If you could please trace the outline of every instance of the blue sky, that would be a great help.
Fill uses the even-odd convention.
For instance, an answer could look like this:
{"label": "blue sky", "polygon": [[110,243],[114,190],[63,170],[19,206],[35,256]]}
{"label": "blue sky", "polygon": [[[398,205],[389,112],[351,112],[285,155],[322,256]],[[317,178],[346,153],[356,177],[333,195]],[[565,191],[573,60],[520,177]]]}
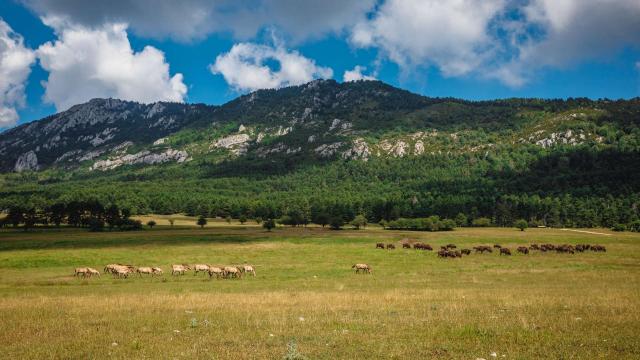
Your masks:
{"label": "blue sky", "polygon": [[0,129],[42,118],[94,97],[116,97],[144,102],[163,100],[221,104],[251,90],[300,84],[321,77],[331,77],[339,81],[374,78],[428,96],[449,96],[475,100],[514,97],[564,98],[568,97],[629,98],[640,96],[640,2],[636,0],[489,0],[480,2],[464,0],[396,0],[374,1],[249,0],[244,2],[191,0],[180,1],[124,0],[100,3],[70,0],[0,0],[0,60],[0,108]]}

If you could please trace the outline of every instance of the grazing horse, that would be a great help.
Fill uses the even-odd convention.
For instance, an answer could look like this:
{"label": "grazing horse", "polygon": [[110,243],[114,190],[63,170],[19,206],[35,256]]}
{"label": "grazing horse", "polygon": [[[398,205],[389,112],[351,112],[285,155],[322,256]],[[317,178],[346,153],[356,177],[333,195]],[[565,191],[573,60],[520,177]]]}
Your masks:
{"label": "grazing horse", "polygon": [[209,265],[203,264],[197,264],[193,266],[194,272],[194,276],[201,272],[207,273],[209,270]]}
{"label": "grazing horse", "polygon": [[523,254],[529,254],[529,249],[525,246],[521,246],[517,248],[517,251]]}
{"label": "grazing horse", "polygon": [[383,243],[376,243],[376,249],[380,248],[381,249],[385,249],[385,244]]}
{"label": "grazing horse", "polygon": [[492,248],[488,246],[482,245],[481,246],[477,246],[473,248],[477,254],[478,252],[482,254],[482,253],[487,252],[491,253],[492,252]]}
{"label": "grazing horse", "polygon": [[510,249],[506,248],[500,248],[500,255],[512,255]]}
{"label": "grazing horse", "polygon": [[210,278],[214,276],[219,279],[220,278],[225,276],[225,273],[223,269],[219,267],[213,266],[210,265],[208,271]]}
{"label": "grazing horse", "polygon": [[84,267],[85,268],[75,268],[74,275],[75,276],[77,277],[82,276],[83,278],[86,277],[90,277],[91,275],[88,268]]}
{"label": "grazing horse", "polygon": [[355,264],[350,268],[355,269],[355,273],[359,273],[362,269],[363,273],[370,274],[372,273],[372,269],[368,264],[358,263],[359,264]]}
{"label": "grazing horse", "polygon": [[174,264],[173,266],[172,264],[172,275],[184,275],[186,272],[187,271],[191,269],[191,267],[190,266],[185,264],[179,265]]}

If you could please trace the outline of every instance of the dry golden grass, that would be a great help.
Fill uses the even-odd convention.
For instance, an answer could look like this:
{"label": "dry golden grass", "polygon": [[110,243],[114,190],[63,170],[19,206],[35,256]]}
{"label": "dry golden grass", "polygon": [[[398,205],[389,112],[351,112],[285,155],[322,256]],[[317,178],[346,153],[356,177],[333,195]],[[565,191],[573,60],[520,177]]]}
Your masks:
{"label": "dry golden grass", "polygon": [[[302,354],[312,359],[371,359],[376,358],[425,359],[429,358],[460,359],[491,358],[491,352],[504,359],[587,358],[638,359],[640,353],[640,235],[627,233],[606,236],[537,228],[522,232],[509,229],[464,229],[446,233],[391,232],[378,229],[334,232],[319,228],[301,229],[282,229],[269,233],[257,227],[158,228],[136,233],[91,233],[75,230],[53,230],[24,233],[17,231],[0,231],[0,354],[8,358],[179,358],[245,359],[282,358],[293,340]],[[531,242],[572,243],[600,243],[607,246],[607,253],[513,255],[474,255],[461,259],[439,260],[434,253],[399,249],[392,251],[374,249],[375,241],[394,242],[407,237],[437,246],[452,242],[464,247],[497,243],[512,247]],[[206,276],[116,279],[104,275],[99,279],[74,279],[72,269],[81,265],[99,268],[110,262],[163,266],[166,273],[171,263],[255,264],[259,276],[235,280],[208,280]],[[372,264],[374,275],[354,275],[349,266],[357,261]]]}

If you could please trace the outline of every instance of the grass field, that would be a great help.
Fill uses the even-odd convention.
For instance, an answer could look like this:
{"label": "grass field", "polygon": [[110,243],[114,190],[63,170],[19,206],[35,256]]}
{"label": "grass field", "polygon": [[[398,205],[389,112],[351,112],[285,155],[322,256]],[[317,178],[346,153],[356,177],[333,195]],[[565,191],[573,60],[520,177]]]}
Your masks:
{"label": "grass field", "polygon": [[[378,229],[334,231],[317,228],[278,229],[269,233],[258,227],[218,224],[204,228],[162,226],[140,232],[121,233],[117,232],[91,233],[81,230],[0,231],[0,358],[224,359],[279,359],[286,355],[291,344],[308,359],[471,359],[482,358],[531,359],[640,359],[640,234],[603,232],[612,236],[547,229],[466,229],[437,233],[395,232]],[[392,251],[374,249],[375,242],[396,242],[406,237],[437,246],[452,242],[464,247],[497,243],[511,247],[532,243],[597,243],[607,246],[607,253],[580,253],[576,254],[536,253],[526,256],[471,255],[462,259],[438,259],[433,252],[399,249]],[[98,279],[77,279],[72,276],[74,267],[91,266],[101,271],[105,264],[117,262],[162,267],[167,274],[171,263],[254,264],[258,276],[234,280],[213,280],[190,273],[181,277],[113,279],[104,275]],[[349,267],[358,261],[372,265],[374,275],[355,275]]]}

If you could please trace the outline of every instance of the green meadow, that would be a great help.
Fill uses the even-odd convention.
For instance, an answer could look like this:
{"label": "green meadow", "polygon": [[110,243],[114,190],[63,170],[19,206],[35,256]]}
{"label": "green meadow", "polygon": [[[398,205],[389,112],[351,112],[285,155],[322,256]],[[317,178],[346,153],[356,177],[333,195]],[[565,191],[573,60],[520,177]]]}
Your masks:
{"label": "green meadow", "polygon": [[[374,227],[363,230],[332,231],[318,227],[278,228],[270,233],[255,225],[214,223],[202,229],[184,224],[169,227],[158,217],[158,227],[138,232],[111,232],[93,233],[76,229],[0,230],[0,353],[2,358],[112,359],[261,359],[300,358],[317,359],[503,359],[640,359],[640,234],[594,230],[590,233],[552,229],[464,228],[449,232],[396,232]],[[434,252],[400,248],[400,241],[424,241],[435,248],[452,242],[460,248],[498,244],[511,248],[515,255],[472,254],[461,259],[439,259]],[[170,275],[171,264],[253,264],[258,276],[238,279],[211,279],[205,274]],[[87,279],[73,277],[74,268],[88,266],[100,270],[110,262],[163,268],[164,276],[115,279],[107,274]],[[607,252],[566,254],[533,252],[528,255],[515,254],[516,247],[533,243],[572,244],[585,243],[606,245]],[[367,263],[374,269],[371,275],[355,274],[350,267],[355,263]],[[374,249],[376,242],[395,243],[397,250]]]}

